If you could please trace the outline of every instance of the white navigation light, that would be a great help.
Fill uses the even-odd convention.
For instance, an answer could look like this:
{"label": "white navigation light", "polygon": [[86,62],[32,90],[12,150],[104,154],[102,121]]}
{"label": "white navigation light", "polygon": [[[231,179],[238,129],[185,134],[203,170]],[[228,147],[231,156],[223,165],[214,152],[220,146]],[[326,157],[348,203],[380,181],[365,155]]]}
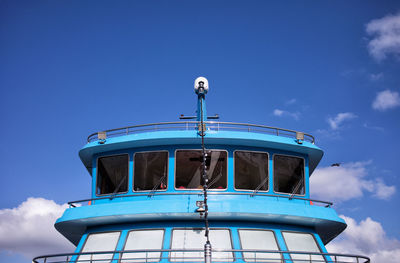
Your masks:
{"label": "white navigation light", "polygon": [[206,94],[208,91],[209,90],[208,81],[205,77],[198,77],[195,81],[194,85],[194,89],[197,95],[198,94]]}

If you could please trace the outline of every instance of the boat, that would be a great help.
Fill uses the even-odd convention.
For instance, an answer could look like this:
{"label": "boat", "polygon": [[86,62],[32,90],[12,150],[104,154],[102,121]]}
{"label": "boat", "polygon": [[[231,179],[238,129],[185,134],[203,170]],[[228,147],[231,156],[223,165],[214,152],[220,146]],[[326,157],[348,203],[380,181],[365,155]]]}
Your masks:
{"label": "boat", "polygon": [[62,235],[76,246],[75,252],[38,256],[33,259],[33,263],[68,262],[248,262],[296,262],[371,262],[367,256],[329,253],[325,246],[347,228],[345,221],[337,215],[331,202],[311,199],[309,179],[323,156],[323,151],[315,145],[315,138],[308,133],[262,125],[219,121],[219,115],[207,116],[206,101],[209,85],[207,79],[200,77],[195,80],[194,88],[197,98],[197,113],[193,116],[181,115],[179,121],[138,125],[102,131],[89,135],[87,143],[78,153],[92,179],[91,198],[68,202],[69,206],[55,223],[55,227]]}

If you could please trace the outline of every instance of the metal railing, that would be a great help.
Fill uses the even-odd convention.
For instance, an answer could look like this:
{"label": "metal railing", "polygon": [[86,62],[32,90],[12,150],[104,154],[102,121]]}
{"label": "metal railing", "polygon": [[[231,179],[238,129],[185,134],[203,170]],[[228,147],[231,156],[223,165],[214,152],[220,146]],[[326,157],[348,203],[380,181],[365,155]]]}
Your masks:
{"label": "metal railing", "polygon": [[[80,205],[88,203],[94,205],[96,200],[107,200],[105,199],[113,200],[117,200],[121,198],[136,197],[140,197],[147,196],[148,198],[152,198],[155,196],[172,196],[176,195],[180,196],[187,195],[196,195],[202,198],[203,194],[202,192],[155,192],[151,193],[146,193],[123,195],[113,195],[105,197],[92,198],[73,201],[68,202],[70,207],[75,207],[79,204]],[[233,195],[239,196],[260,197],[265,197],[282,198],[290,200],[301,200],[305,201],[310,202],[317,205],[319,204],[327,208],[332,206],[334,204],[331,202],[318,200],[294,196],[277,195],[264,193],[244,192],[208,192],[208,195],[212,196],[215,195],[221,196],[225,195],[229,196]]]}
{"label": "metal railing", "polygon": [[[36,257],[31,261],[34,263],[122,263],[145,262],[204,262],[204,250],[198,249],[166,249],[162,250],[152,249],[147,250],[136,250],[114,251],[70,253],[47,255]],[[248,249],[244,250],[226,249],[212,249],[212,262],[256,262],[279,263],[301,263],[305,262],[312,263],[317,263],[321,262],[330,263],[369,263],[370,259],[365,256],[348,254],[326,253],[295,251],[269,250],[252,250]]]}
{"label": "metal railing", "polygon": [[[91,134],[87,138],[88,143],[104,138],[115,137],[137,133],[152,132],[166,130],[197,130],[200,122],[196,121],[180,121],[178,122],[166,122],[137,125],[107,130]],[[304,140],[314,144],[315,140],[313,136],[309,134],[287,129],[280,128],[262,125],[242,123],[227,122],[205,121],[206,129],[214,131],[226,130],[235,131],[263,133],[292,138],[300,138],[304,137]]]}

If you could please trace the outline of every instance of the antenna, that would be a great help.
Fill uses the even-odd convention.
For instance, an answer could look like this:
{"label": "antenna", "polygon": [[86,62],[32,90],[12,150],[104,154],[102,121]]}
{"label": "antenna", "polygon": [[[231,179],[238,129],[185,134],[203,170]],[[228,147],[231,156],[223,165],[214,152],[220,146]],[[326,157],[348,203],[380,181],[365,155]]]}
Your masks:
{"label": "antenna", "polygon": [[206,159],[207,155],[206,153],[204,140],[205,132],[205,125],[204,121],[207,119],[205,104],[205,95],[209,89],[208,85],[208,81],[205,77],[200,77],[195,80],[194,87],[195,92],[198,96],[198,104],[197,121],[199,121],[199,135],[201,136],[202,152],[202,168],[203,190],[204,199],[203,203],[204,209],[201,210],[204,215],[205,228],[205,232],[206,242],[204,246],[204,251],[205,263],[211,263],[211,251],[212,247],[209,238],[209,233],[208,210],[207,195],[208,183],[208,179],[206,167]]}

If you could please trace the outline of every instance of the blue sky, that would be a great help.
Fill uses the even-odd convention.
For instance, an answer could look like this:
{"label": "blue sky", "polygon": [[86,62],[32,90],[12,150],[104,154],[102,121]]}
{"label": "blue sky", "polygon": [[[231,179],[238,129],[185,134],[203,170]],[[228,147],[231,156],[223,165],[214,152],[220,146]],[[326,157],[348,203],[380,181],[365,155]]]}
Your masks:
{"label": "blue sky", "polygon": [[[339,214],[346,216],[349,229],[332,249],[343,250],[350,242],[356,251],[382,260],[383,256],[368,241],[368,236],[379,236],[392,255],[400,254],[399,174],[398,170],[400,122],[400,3],[395,1],[74,1],[1,1],[0,8],[0,114],[2,146],[0,150],[2,189],[0,193],[0,233],[4,234],[27,218],[24,213],[35,207],[52,207],[62,210],[61,205],[69,201],[87,198],[90,194],[90,177],[77,156],[90,132],[143,123],[178,120],[180,113],[193,114],[197,103],[192,88],[195,77],[206,76],[211,84],[207,101],[209,115],[219,113],[222,121],[248,122],[304,131],[313,134],[325,155],[313,179],[315,197],[334,202]],[[31,243],[40,242],[34,239],[22,243],[23,235],[16,235],[11,238],[0,240],[0,261],[24,262],[34,252],[27,252]],[[369,235],[360,241],[351,239],[363,229]],[[329,165],[338,162],[343,164],[338,170],[332,170]],[[330,191],[321,191],[326,184],[331,185]]]}

